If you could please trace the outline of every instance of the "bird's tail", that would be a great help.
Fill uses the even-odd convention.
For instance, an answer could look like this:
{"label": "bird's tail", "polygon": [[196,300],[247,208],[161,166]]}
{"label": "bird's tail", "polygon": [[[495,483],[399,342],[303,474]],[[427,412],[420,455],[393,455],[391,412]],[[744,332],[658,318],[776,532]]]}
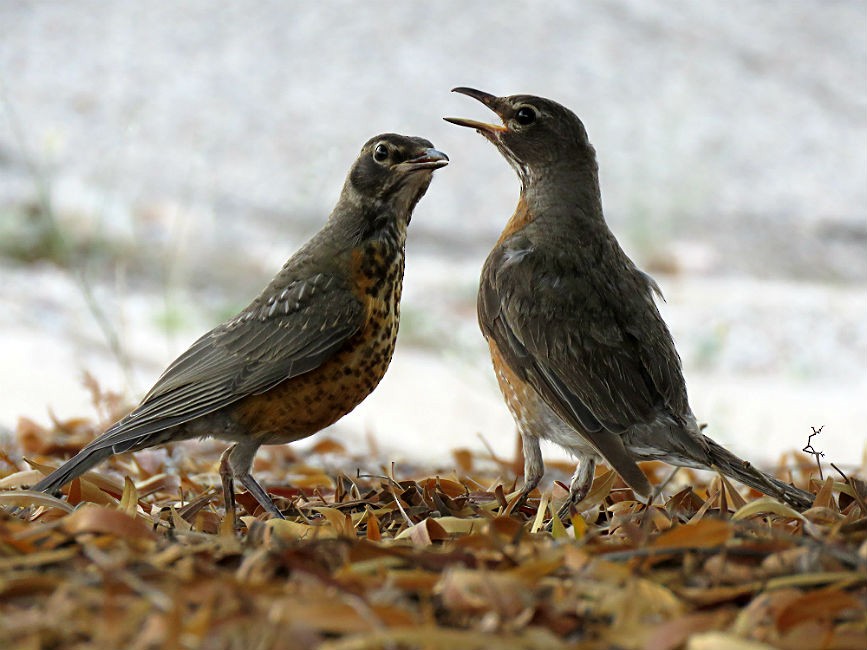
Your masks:
{"label": "bird's tail", "polygon": [[770,496],[774,497],[800,511],[806,510],[812,506],[814,497],[811,493],[788,484],[756,468],[747,461],[740,458],[706,436],[703,436],[708,446],[708,452],[712,467],[727,476]]}
{"label": "bird's tail", "polygon": [[33,486],[32,490],[50,493],[55,492],[64,485],[81,475],[114,453],[109,445],[108,447],[86,447],[50,474]]}

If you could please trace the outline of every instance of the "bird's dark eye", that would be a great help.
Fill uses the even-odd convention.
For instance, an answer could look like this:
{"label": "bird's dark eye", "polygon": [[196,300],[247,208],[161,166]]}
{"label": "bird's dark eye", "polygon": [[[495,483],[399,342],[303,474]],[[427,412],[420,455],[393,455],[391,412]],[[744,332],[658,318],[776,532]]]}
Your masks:
{"label": "bird's dark eye", "polygon": [[537,117],[536,111],[530,107],[526,106],[523,106],[516,111],[515,118],[518,123],[525,126],[533,123]]}
{"label": "bird's dark eye", "polygon": [[389,151],[386,145],[381,143],[376,145],[374,149],[373,155],[374,159],[378,162],[382,162],[386,160],[389,156]]}

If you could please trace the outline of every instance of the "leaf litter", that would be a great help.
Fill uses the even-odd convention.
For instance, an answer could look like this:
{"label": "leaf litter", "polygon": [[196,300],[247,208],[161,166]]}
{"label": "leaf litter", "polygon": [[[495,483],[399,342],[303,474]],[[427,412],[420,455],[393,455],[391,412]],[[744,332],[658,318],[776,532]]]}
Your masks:
{"label": "leaf litter", "polygon": [[[80,418],[44,427],[22,418],[15,438],[0,454],[0,648],[258,649],[320,648],[324,650],[411,649],[592,650],[617,647],[625,650],[856,649],[867,648],[867,486],[855,473],[817,480],[815,464],[806,456],[790,456],[784,478],[816,494],[814,506],[803,514],[752,491],[742,492],[724,478],[681,469],[653,505],[642,503],[611,470],[599,468],[592,489],[566,523],[553,517],[569,492],[560,482],[516,508],[519,460],[455,449],[450,467],[372,467],[370,458],[351,455],[340,442],[323,436],[304,456],[287,446],[262,449],[255,468],[287,519],[269,521],[253,497],[238,493],[239,522],[227,521],[217,481],[220,443],[182,443],[113,458],[64,488],[62,498],[25,489],[100,432],[103,425]],[[104,421],[116,415],[118,403],[93,385],[94,399],[113,400],[103,406]],[[645,464],[650,477],[665,476],[665,465]]]}

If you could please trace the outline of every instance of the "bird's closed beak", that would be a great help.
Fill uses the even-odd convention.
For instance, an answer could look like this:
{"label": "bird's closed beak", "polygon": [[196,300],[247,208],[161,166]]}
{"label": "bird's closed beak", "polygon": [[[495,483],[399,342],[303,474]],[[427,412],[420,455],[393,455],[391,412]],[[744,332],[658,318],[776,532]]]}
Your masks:
{"label": "bird's closed beak", "polygon": [[434,170],[445,166],[449,163],[449,158],[445,153],[433,148],[428,148],[420,155],[414,158],[408,160],[403,163],[407,171],[412,171],[426,169]]}
{"label": "bird's closed beak", "polygon": [[[496,113],[502,120],[506,106],[503,99],[486,92],[466,87],[456,87],[451,91],[466,95],[479,101]],[[461,126],[472,128],[476,130],[481,134],[487,136],[494,136],[498,133],[504,132],[508,130],[504,125],[496,125],[463,118],[443,117],[445,121]]]}

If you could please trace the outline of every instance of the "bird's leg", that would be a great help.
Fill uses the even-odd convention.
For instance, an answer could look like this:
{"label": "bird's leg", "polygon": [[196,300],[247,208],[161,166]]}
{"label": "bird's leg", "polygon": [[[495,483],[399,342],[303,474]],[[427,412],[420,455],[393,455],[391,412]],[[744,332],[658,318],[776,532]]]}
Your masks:
{"label": "bird's leg", "polygon": [[524,459],[524,482],[519,496],[512,508],[512,512],[524,505],[529,495],[538,485],[544,473],[544,465],[538,437],[526,434],[521,431]]}
{"label": "bird's leg", "polygon": [[232,523],[233,527],[235,524],[236,512],[234,494],[234,484],[231,466],[229,460],[230,452],[238,445],[232,445],[224,451],[220,458],[219,470],[222,486],[226,516]]}
{"label": "bird's leg", "polygon": [[[254,456],[260,444],[252,442],[248,443],[242,442],[232,446],[224,453],[225,461],[228,471],[232,478],[237,479],[241,484],[272,517],[284,519],[284,517],[274,504],[272,500],[265,491],[253,477],[250,472]],[[221,458],[221,466],[220,470],[223,477],[224,495],[227,485],[226,476],[224,472],[223,461]],[[230,498],[234,504],[234,496],[230,493],[226,499]],[[231,485],[231,478],[228,484]]]}
{"label": "bird's leg", "polygon": [[590,490],[594,479],[595,473],[596,459],[592,456],[582,456],[571,479],[569,499],[562,505],[558,512],[558,517],[563,521],[568,521],[570,517],[572,508],[576,506],[586,497]]}

